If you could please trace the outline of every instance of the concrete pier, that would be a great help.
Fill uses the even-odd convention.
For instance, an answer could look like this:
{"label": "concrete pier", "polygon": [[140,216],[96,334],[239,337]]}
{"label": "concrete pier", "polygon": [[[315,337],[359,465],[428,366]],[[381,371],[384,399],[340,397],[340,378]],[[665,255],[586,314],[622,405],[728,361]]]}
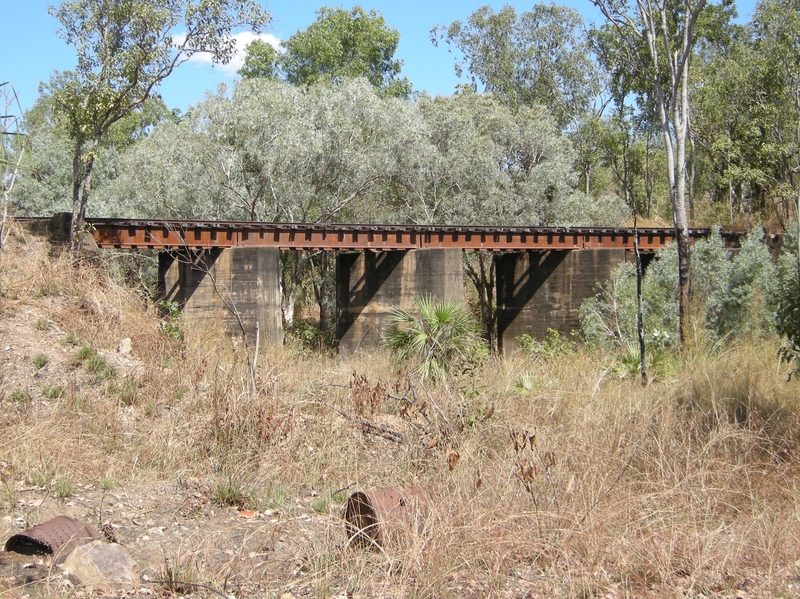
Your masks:
{"label": "concrete pier", "polygon": [[406,309],[413,309],[415,296],[429,295],[445,301],[464,301],[462,254],[461,249],[421,249],[404,251],[345,253],[337,257],[337,336],[340,354],[349,355],[360,349],[380,346],[386,330],[390,325],[390,314],[392,307],[397,305]]}
{"label": "concrete pier", "polygon": [[546,337],[548,328],[553,328],[564,336],[579,328],[579,309],[582,302],[596,294],[596,284],[608,279],[613,268],[626,260],[626,249],[601,249],[589,251],[514,252],[497,257],[497,299],[498,343],[500,350],[507,353],[515,350],[519,346],[516,337],[526,334],[540,341]]}
{"label": "concrete pier", "polygon": [[261,345],[281,346],[283,342],[280,287],[279,249],[266,247],[247,247],[176,252],[160,252],[159,257],[159,287],[164,300],[178,302],[186,322],[218,329],[233,335],[242,335],[243,329],[249,342],[254,343],[257,327]]}

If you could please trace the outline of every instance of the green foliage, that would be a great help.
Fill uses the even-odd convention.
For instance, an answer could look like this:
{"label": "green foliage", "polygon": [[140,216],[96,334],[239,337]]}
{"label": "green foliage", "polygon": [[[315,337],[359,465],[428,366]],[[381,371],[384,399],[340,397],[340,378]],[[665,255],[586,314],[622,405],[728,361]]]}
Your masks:
{"label": "green foliage", "polygon": [[216,478],[212,483],[211,494],[212,501],[218,505],[224,506],[241,507],[246,506],[249,500],[249,494],[244,484],[240,481],[231,476]]}
{"label": "green foliage", "polygon": [[17,403],[26,403],[31,401],[31,394],[27,389],[17,388],[10,393],[9,397],[10,401]]}
{"label": "green foliage", "polygon": [[753,334],[763,334],[774,329],[778,273],[766,246],[762,241],[764,231],[757,227],[749,233],[741,248],[734,258],[728,271],[727,276],[709,298],[709,323],[720,335],[733,334],[739,336]]}
{"label": "green foliage", "polygon": [[185,325],[183,321],[183,316],[178,302],[174,301],[161,301],[158,305],[160,309],[166,312],[159,323],[159,330],[168,337],[177,341],[183,341]]}
{"label": "green foliage", "polygon": [[74,482],[72,480],[69,476],[62,476],[52,485],[53,492],[58,500],[62,501],[72,496],[75,488]]}
{"label": "green foliage", "polygon": [[[175,68],[198,52],[208,52],[215,62],[228,63],[235,53],[234,28],[245,25],[257,32],[270,18],[255,0],[155,0],[143,3],[138,0],[120,0],[110,3],[105,0],[66,0],[57,7],[51,7],[50,12],[61,24],[60,36],[77,51],[76,71],[57,72],[43,88],[53,103],[57,123],[68,136],[71,148],[71,188],[73,227],[80,228],[87,210],[94,167],[103,138],[113,125],[143,106],[154,90]],[[176,28],[183,32],[175,37]]]}
{"label": "green foliage", "polygon": [[280,70],[280,54],[271,44],[259,39],[257,39],[247,45],[246,50],[246,54],[242,68],[237,73],[243,78],[254,78],[258,77],[272,79],[278,77]]}
{"label": "green foliage", "polygon": [[79,344],[80,340],[78,336],[73,333],[69,333],[69,334],[59,342],[63,345],[70,345],[74,346]]}
{"label": "green foliage", "polygon": [[290,504],[290,495],[289,491],[285,486],[278,483],[273,483],[267,490],[265,497],[262,500],[262,504],[266,507],[272,509],[284,509]]}
{"label": "green foliage", "polygon": [[516,338],[519,343],[520,350],[524,353],[532,357],[539,358],[547,360],[559,357],[573,352],[577,346],[576,342],[564,337],[556,329],[548,328],[547,335],[543,341],[537,341],[527,334],[524,334]]}
{"label": "green foliage", "polygon": [[139,390],[142,385],[134,378],[125,376],[119,384],[110,386],[109,391],[115,394],[118,398],[121,405],[126,406],[133,406],[139,404],[140,394]]}
{"label": "green foliage", "polygon": [[87,372],[93,375],[94,382],[98,382],[114,376],[115,372],[104,357],[95,354],[85,360],[84,365]]}
{"label": "green foliage", "polygon": [[244,66],[237,72],[244,78],[280,79],[295,85],[338,84],[345,80],[362,77],[382,96],[408,98],[411,93],[411,84],[407,78],[400,78],[402,61],[393,59],[401,34],[387,26],[382,16],[375,10],[366,11],[357,5],[348,10],[325,6],[317,11],[317,18],[307,29],[297,32],[281,43],[282,53],[266,42],[257,40],[247,46]]}
{"label": "green foliage", "polygon": [[777,264],[778,270],[777,307],[776,328],[784,341],[780,351],[780,359],[794,368],[794,373],[800,372],[800,274],[798,270],[797,241],[797,232],[794,228],[784,237],[783,248]]}
{"label": "green foliage", "polygon": [[[777,271],[762,240],[763,230],[753,229],[734,258],[730,258],[717,231],[708,239],[698,240],[693,247],[691,268],[693,273],[692,300],[694,312],[703,316],[709,331],[716,337],[764,334],[773,330],[777,295]],[[634,348],[638,356],[638,345],[636,329],[636,282],[634,265],[625,263],[615,268],[609,280],[598,286],[598,294],[584,302],[580,309],[581,333],[588,343],[607,347]],[[678,332],[677,284],[677,253],[673,247],[659,252],[647,269],[642,284],[644,328],[648,351],[654,351],[648,360],[658,359],[660,352],[676,345]]]}
{"label": "green foliage", "polygon": [[427,296],[419,296],[415,299],[416,313],[397,307],[392,308],[392,325],[387,333],[386,340],[388,345],[400,360],[416,363],[413,370],[423,378],[429,377],[434,380],[440,380],[446,377],[451,371],[474,367],[486,353],[486,349],[480,337],[481,328],[478,321],[465,305],[457,302],[440,301]]}
{"label": "green foliage", "polygon": [[41,392],[43,397],[50,399],[59,399],[65,395],[65,391],[64,387],[60,386],[56,386],[52,387],[48,386],[43,387]]}
{"label": "green foliage", "polygon": [[477,91],[479,81],[486,91],[494,94],[505,104],[515,107],[537,104],[545,106],[555,118],[559,127],[563,128],[588,108],[591,101],[599,90],[602,78],[594,67],[586,38],[583,34],[583,21],[579,13],[573,9],[553,4],[535,4],[531,10],[518,15],[513,7],[506,5],[496,14],[490,6],[483,6],[471,14],[467,22],[455,21],[446,26],[437,26],[431,33],[434,44],[443,39],[463,55],[455,64],[458,77],[466,69],[469,73],[473,90]]}
{"label": "green foliage", "polygon": [[55,472],[48,468],[41,468],[39,469],[35,469],[30,473],[28,477],[32,485],[42,488],[49,489],[52,482],[55,478]]}
{"label": "green foliage", "polygon": [[330,347],[329,340],[323,331],[321,331],[317,321],[309,319],[293,319],[286,331],[285,335],[288,342],[302,349],[309,350],[319,350],[325,347]]}
{"label": "green foliage", "polygon": [[79,348],[75,354],[75,359],[79,361],[79,362],[83,362],[95,356],[96,355],[91,345],[85,344]]}
{"label": "green foliage", "polygon": [[38,369],[44,368],[50,360],[49,356],[42,354],[36,354],[32,359],[33,365]]}

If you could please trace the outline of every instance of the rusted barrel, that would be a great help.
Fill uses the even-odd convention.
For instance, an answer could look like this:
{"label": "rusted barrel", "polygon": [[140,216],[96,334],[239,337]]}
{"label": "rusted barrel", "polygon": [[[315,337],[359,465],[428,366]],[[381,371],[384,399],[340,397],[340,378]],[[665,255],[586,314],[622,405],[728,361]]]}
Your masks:
{"label": "rusted barrel", "polygon": [[52,554],[56,563],[62,562],[74,548],[84,543],[101,538],[100,533],[92,527],[67,516],[61,515],[14,535],[8,539],[5,545],[5,551],[30,555],[41,554]]}
{"label": "rusted barrel", "polygon": [[426,490],[417,488],[405,489],[379,489],[365,492],[357,491],[350,496],[344,508],[344,521],[349,543],[362,548],[377,548],[399,543],[409,534],[420,530],[430,507],[431,497]]}

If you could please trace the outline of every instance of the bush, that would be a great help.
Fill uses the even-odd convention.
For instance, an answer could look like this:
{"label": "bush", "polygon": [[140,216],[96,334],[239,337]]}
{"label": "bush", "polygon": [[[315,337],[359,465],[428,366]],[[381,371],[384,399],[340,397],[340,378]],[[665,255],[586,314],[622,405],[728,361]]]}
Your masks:
{"label": "bush", "polygon": [[[772,263],[768,250],[762,242],[763,231],[755,228],[747,237],[738,254],[731,260],[717,229],[710,238],[696,241],[691,254],[693,312],[705,319],[705,326],[719,338],[731,335],[764,334],[773,328],[778,291],[777,270]],[[607,281],[599,285],[597,295],[585,301],[580,308],[581,333],[587,343],[598,346],[624,348],[637,340],[636,325],[636,278],[634,265],[626,263],[618,266]],[[643,322],[648,350],[658,352],[672,347],[678,339],[677,252],[674,246],[660,250],[648,268],[642,282],[643,308]]]}
{"label": "bush", "polygon": [[563,336],[555,329],[548,328],[547,335],[545,339],[541,342],[537,341],[527,334],[517,337],[521,351],[529,356],[547,360],[554,358],[573,352],[576,347],[576,343]]}
{"label": "bush", "polygon": [[474,368],[487,351],[480,337],[481,325],[469,308],[463,303],[441,301],[425,296],[418,296],[415,300],[417,310],[415,314],[397,306],[392,309],[392,324],[387,335],[387,343],[400,360],[418,360],[414,370],[423,378],[429,377],[435,380],[443,378],[457,365],[466,369]]}
{"label": "bush", "polygon": [[800,273],[798,273],[797,252],[797,232],[793,229],[784,237],[783,250],[777,264],[778,280],[776,286],[776,329],[783,339],[783,344],[780,350],[780,356],[782,361],[793,366],[795,372],[800,372]]}

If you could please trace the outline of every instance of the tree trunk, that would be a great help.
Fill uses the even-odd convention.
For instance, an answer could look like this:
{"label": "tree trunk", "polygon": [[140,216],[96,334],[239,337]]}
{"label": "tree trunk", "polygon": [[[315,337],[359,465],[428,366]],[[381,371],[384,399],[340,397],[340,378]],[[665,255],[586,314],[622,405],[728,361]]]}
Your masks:
{"label": "tree trunk", "polygon": [[[85,164],[80,152],[80,144],[76,144],[76,152],[73,158],[73,195],[72,226],[70,232],[70,250],[79,249],[80,241],[79,235],[84,227],[91,186],[93,167],[102,137],[102,133],[98,132],[93,140],[90,152],[85,156]],[[83,172],[81,176],[81,165]]]}
{"label": "tree trunk", "polygon": [[[496,308],[494,304],[495,266],[493,253],[480,252],[475,255],[471,256],[465,254],[465,269],[477,292],[481,319],[487,343],[492,353],[496,351],[495,335],[496,321]],[[478,264],[478,271],[474,267],[471,260],[476,260]],[[489,261],[488,268],[485,262]]]}

